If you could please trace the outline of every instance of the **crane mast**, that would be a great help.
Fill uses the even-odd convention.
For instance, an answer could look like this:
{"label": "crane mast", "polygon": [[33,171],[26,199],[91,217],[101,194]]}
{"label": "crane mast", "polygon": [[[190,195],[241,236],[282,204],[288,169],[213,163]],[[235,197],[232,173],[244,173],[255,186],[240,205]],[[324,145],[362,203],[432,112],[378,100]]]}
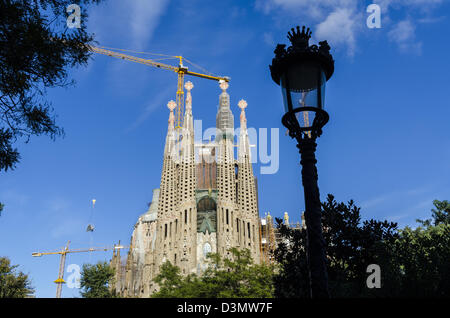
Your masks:
{"label": "crane mast", "polygon": [[96,53],[105,55],[130,61],[167,70],[172,71],[178,74],[177,90],[176,95],[176,102],[175,127],[178,131],[182,128],[184,115],[184,76],[188,75],[211,80],[222,82],[222,81],[229,82],[231,78],[224,76],[217,76],[189,71],[187,66],[183,65],[183,56],[170,56],[179,60],[179,65],[175,66],[158,62],[150,59],[146,59],[133,56],[117,52],[101,47],[90,46],[91,51]]}

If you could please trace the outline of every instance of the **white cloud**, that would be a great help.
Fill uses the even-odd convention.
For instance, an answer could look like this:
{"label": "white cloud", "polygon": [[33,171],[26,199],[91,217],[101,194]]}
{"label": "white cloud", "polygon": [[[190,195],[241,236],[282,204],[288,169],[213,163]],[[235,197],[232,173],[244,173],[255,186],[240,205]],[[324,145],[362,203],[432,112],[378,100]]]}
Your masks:
{"label": "white cloud", "polygon": [[50,232],[50,236],[55,239],[58,238],[71,236],[85,232],[86,224],[80,220],[76,218],[70,217],[65,217],[65,218],[58,222],[53,226],[51,228]]}
{"label": "white cloud", "polygon": [[62,213],[68,209],[70,205],[70,204],[66,199],[62,198],[52,198],[54,199],[47,200],[46,204],[48,208],[47,208],[53,215],[57,213]]}
{"label": "white cloud", "polygon": [[[352,56],[357,48],[357,40],[359,36],[365,28],[366,6],[371,3],[355,0],[256,0],[255,4],[255,8],[267,14],[272,14],[278,11],[286,15],[296,18],[300,18],[304,24],[316,24],[316,30],[313,30],[313,36],[320,40],[327,39],[332,45],[332,47],[343,47],[347,49],[347,53]],[[441,21],[441,18],[436,18],[430,17],[432,11],[445,1],[442,0],[378,0],[373,2],[381,6],[381,14],[383,22],[383,29],[388,30],[388,39],[397,43],[402,51],[420,54],[422,44],[416,41],[414,26],[410,24],[410,20],[401,21],[391,29],[392,22],[388,12],[392,9],[400,10],[410,17],[416,16],[415,21],[420,23]]]}
{"label": "white cloud", "polygon": [[315,1],[307,0],[257,0],[256,3],[256,8],[261,10],[266,13],[268,13],[276,8],[281,8],[285,10],[288,10],[293,13],[298,13],[301,15],[306,16],[312,19],[318,20],[322,19],[328,15],[329,13],[338,9],[342,9],[355,8],[358,2],[357,0],[313,0]]}
{"label": "white cloud", "polygon": [[[267,14],[272,11],[278,8],[291,15],[300,17],[306,24],[317,23],[316,30],[313,30],[313,37],[319,40],[326,39],[334,46],[339,46],[346,47],[349,55],[353,55],[356,47],[356,36],[359,17],[356,13],[358,6],[358,0],[317,0],[313,1],[307,0],[258,0],[256,3],[256,8],[261,10]],[[264,35],[266,43],[268,39],[266,35]]]}
{"label": "white cloud", "polygon": [[396,24],[394,28],[389,32],[389,35],[390,39],[399,43],[408,41],[414,38],[415,36],[415,28],[410,20],[403,20]]}
{"label": "white cloud", "polygon": [[96,36],[96,40],[100,42],[100,45],[123,47],[136,50],[142,50],[150,40],[158,25],[161,17],[164,13],[170,0],[133,0],[131,1],[122,1],[104,2],[97,6],[91,6],[89,16],[89,25],[90,31],[94,32]]}
{"label": "white cloud", "polygon": [[344,9],[339,9],[329,14],[325,20],[316,26],[316,37],[320,39],[326,39],[333,46],[337,46],[342,44],[346,45],[349,56],[353,56],[356,48],[356,22],[358,18],[351,9],[342,8]]}
{"label": "white cloud", "polygon": [[64,197],[54,197],[42,200],[39,211],[39,216],[46,220],[43,230],[47,231],[51,238],[58,239],[64,237],[73,236],[84,232],[86,227],[88,216],[85,211],[80,211],[77,207],[76,209],[71,201]]}
{"label": "white cloud", "polygon": [[131,7],[132,16],[129,22],[132,34],[132,47],[136,49],[142,49],[147,41],[148,41],[156,28],[159,22],[161,16],[164,12],[168,4],[168,0],[134,0],[130,2],[127,2]]}
{"label": "white cloud", "polygon": [[1,192],[2,203],[5,204],[5,209],[8,204],[13,204],[19,206],[23,206],[27,204],[30,200],[29,196],[18,191],[9,189],[5,191]]}
{"label": "white cloud", "polygon": [[[435,197],[431,196],[426,199],[420,200],[418,201],[413,198],[405,202],[409,202],[412,204],[407,205],[407,207],[399,211],[394,215],[385,218],[391,221],[400,223],[401,219],[404,226],[408,226],[414,228],[418,226],[417,219],[425,220],[430,218],[431,214],[431,209],[433,205],[432,203]],[[409,221],[403,220],[409,218]]]}
{"label": "white cloud", "polygon": [[363,209],[376,207],[383,203],[387,202],[387,201],[393,197],[393,194],[391,193],[387,193],[389,194],[383,194],[365,201],[361,202],[361,204],[360,204]]}
{"label": "white cloud", "polygon": [[264,32],[263,35],[263,40],[268,46],[273,47],[275,46],[275,41],[273,37],[273,34],[269,32]]}
{"label": "white cloud", "polygon": [[426,24],[437,23],[441,22],[447,18],[444,16],[440,16],[438,17],[426,17],[418,19],[417,22]]}
{"label": "white cloud", "polygon": [[387,9],[390,7],[394,6],[421,7],[421,6],[425,8],[443,3],[443,0],[379,0],[375,2],[380,5],[383,9]]}
{"label": "white cloud", "polygon": [[[174,95],[174,87],[168,85],[165,89],[158,93],[156,97],[149,102],[145,108],[138,117],[126,130],[126,132],[130,131],[137,128],[139,126],[159,107],[162,107],[166,109],[167,102],[169,101],[170,97]],[[167,120],[168,118],[169,112],[167,109]]]}
{"label": "white cloud", "polygon": [[362,202],[361,201],[361,206],[363,209],[370,208],[378,207],[381,205],[389,203],[390,204],[403,200],[405,202],[411,202],[418,197],[422,198],[426,195],[426,199],[421,200],[420,203],[415,205],[414,209],[420,208],[432,202],[432,200],[428,195],[429,192],[435,192],[433,187],[429,185],[421,185],[414,188],[407,189],[400,191],[393,191],[385,193],[379,194],[379,195]]}
{"label": "white cloud", "polygon": [[415,32],[415,25],[408,19],[401,21],[394,25],[394,27],[390,30],[388,34],[389,40],[396,43],[402,52],[409,52],[411,51],[420,54],[421,52],[422,43],[416,39]]}

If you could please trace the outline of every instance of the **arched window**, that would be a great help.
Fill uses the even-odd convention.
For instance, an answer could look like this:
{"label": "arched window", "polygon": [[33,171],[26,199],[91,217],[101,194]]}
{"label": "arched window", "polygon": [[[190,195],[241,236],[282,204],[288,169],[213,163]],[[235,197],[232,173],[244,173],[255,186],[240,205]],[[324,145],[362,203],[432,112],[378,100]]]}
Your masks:
{"label": "arched window", "polygon": [[206,242],[203,247],[203,256],[205,259],[209,252],[210,254],[211,252],[211,245],[207,242]]}
{"label": "arched window", "polygon": [[217,208],[216,203],[211,197],[207,196],[199,200],[197,204],[197,232],[206,233],[207,230],[209,233],[216,232],[217,214],[216,210]]}
{"label": "arched window", "polygon": [[203,212],[204,211],[215,211],[216,209],[216,204],[214,200],[212,198],[208,197],[204,197],[198,202],[197,207],[197,211]]}

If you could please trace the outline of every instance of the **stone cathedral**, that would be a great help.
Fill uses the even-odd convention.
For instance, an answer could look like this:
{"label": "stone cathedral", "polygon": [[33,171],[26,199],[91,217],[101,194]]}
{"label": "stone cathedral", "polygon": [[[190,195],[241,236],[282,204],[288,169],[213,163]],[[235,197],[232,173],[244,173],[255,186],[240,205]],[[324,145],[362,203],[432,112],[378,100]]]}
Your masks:
{"label": "stone cathedral", "polygon": [[[116,274],[115,284],[111,287],[124,297],[148,297],[159,288],[153,281],[163,263],[169,261],[180,268],[182,274],[195,273],[199,274],[207,267],[206,256],[210,251],[226,257],[230,255],[228,250],[233,247],[250,249],[253,260],[260,263],[260,230],[256,181],[252,169],[245,111],[247,104],[243,99],[238,104],[240,110],[240,127],[236,146],[235,141],[234,117],[230,107],[230,96],[226,91],[228,87],[227,82],[221,82],[220,87],[222,91],[219,97],[219,104],[216,120],[216,133],[215,140],[200,144],[194,144],[193,112],[191,91],[194,85],[188,81],[185,85],[186,91],[186,106],[182,130],[176,130],[174,111],[176,104],[172,101],[168,103],[169,115],[167,136],[165,142],[160,188],[154,189],[152,201],[147,212],[140,216],[134,228],[126,261],[122,262],[119,249],[114,255],[111,262]],[[237,158],[233,155],[237,146]]]}

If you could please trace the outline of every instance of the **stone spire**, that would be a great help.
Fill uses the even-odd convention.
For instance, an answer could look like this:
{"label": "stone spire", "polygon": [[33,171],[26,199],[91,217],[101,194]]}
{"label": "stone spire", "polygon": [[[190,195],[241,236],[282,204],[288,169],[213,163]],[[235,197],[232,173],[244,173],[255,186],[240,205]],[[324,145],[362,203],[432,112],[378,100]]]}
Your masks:
{"label": "stone spire", "polygon": [[216,140],[218,152],[217,157],[217,187],[218,191],[217,218],[217,244],[218,252],[222,255],[229,256],[228,249],[238,245],[239,235],[237,232],[233,232],[232,229],[240,226],[239,212],[237,208],[236,197],[236,180],[233,138],[234,136],[234,118],[230,108],[230,98],[226,90],[229,84],[221,81],[220,86],[222,92],[219,97],[219,107],[216,119],[216,127],[217,131]]}
{"label": "stone spire", "polygon": [[194,130],[193,125],[192,104],[192,100],[191,91],[194,86],[191,81],[185,82],[185,89],[187,90],[186,101],[186,107],[184,116],[183,127],[181,133],[182,134],[181,139],[181,159],[186,162],[193,160],[194,150]]}
{"label": "stone spire", "polygon": [[178,190],[177,179],[177,165],[176,161],[178,157],[175,141],[177,135],[174,126],[175,117],[173,112],[176,107],[176,103],[174,101],[170,101],[167,105],[170,111],[167,136],[166,140],[161,177],[159,196],[157,210],[156,238],[157,244],[161,247],[155,251],[155,256],[154,260],[156,268],[160,266],[172,247],[170,246],[167,238],[168,228],[173,217],[176,212],[172,203],[177,201]]}
{"label": "stone spire", "polygon": [[245,127],[245,129],[247,128],[246,123],[247,122],[245,113],[245,109],[247,106],[247,102],[245,100],[241,99],[238,104],[238,106],[241,110],[240,119],[241,128]]}
{"label": "stone spire", "polygon": [[244,100],[240,100],[238,105],[241,110],[240,119],[239,153],[238,161],[237,190],[238,206],[242,223],[242,234],[240,242],[240,246],[251,249],[251,255],[253,259],[259,259],[259,247],[258,243],[259,227],[259,216],[256,193],[256,184],[252,169],[250,157],[249,141],[247,127],[247,123],[245,111],[248,103]]}
{"label": "stone spire", "polygon": [[184,128],[188,129],[189,131],[193,132],[193,125],[192,104],[192,100],[191,91],[194,86],[192,82],[188,81],[187,83],[186,81],[185,86],[184,86],[187,91],[186,100],[185,104],[186,104],[185,114],[184,121]]}
{"label": "stone spire", "polygon": [[169,123],[168,128],[169,132],[170,131],[174,129],[174,121],[175,119],[173,111],[176,107],[176,103],[172,100],[170,100],[167,105],[168,109],[169,107],[170,113],[168,123]]}
{"label": "stone spire", "polygon": [[220,83],[220,88],[223,90],[219,97],[219,107],[216,119],[216,127],[218,130],[218,134],[217,138],[218,140],[222,139],[225,133],[227,137],[232,137],[232,133],[234,129],[234,118],[230,108],[230,96],[226,91],[229,86],[227,82],[224,81]]}
{"label": "stone spire", "polygon": [[187,90],[186,101],[186,107],[184,117],[184,124],[182,130],[181,149],[181,153],[182,159],[185,163],[189,163],[193,164],[194,156],[194,132],[193,125],[192,104],[192,100],[191,91],[194,86],[191,81],[185,82],[185,89]]}
{"label": "stone spire", "polygon": [[174,125],[175,118],[174,114],[174,110],[176,107],[176,103],[172,100],[168,102],[167,107],[169,108],[170,112],[168,123],[168,130],[167,134],[166,139],[164,154],[165,157],[170,155],[174,147],[175,142]]}
{"label": "stone spire", "polygon": [[[182,273],[187,274],[195,271],[196,250],[196,227],[197,215],[195,193],[196,177],[195,172],[196,168],[195,164],[194,137],[191,90],[195,86],[189,81],[184,84],[187,91],[185,104],[186,106],[182,131],[181,150],[181,160],[178,167],[178,195],[177,214],[174,221],[181,226],[172,237],[176,252],[173,256],[173,262],[180,267]],[[177,254],[177,260],[174,259]]]}
{"label": "stone spire", "polygon": [[288,212],[284,212],[284,224],[288,226],[289,226],[289,217]]}
{"label": "stone spire", "polygon": [[247,123],[245,111],[246,106],[247,108],[247,103],[245,100],[241,99],[238,104],[238,106],[241,110],[240,119],[240,126],[239,147],[239,160],[241,160],[246,156],[250,157],[249,141],[248,138]]}

